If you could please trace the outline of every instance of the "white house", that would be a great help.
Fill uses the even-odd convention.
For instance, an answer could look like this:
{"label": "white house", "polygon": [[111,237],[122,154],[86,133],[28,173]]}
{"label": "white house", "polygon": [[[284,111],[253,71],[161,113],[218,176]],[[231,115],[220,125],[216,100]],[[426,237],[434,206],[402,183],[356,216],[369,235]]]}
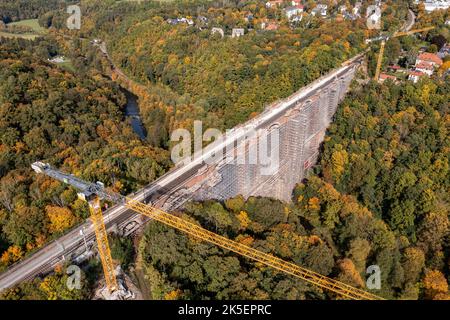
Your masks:
{"label": "white house", "polygon": [[328,5],[324,4],[319,4],[312,10],[311,14],[314,16],[319,15],[323,17],[326,17],[327,15]]}
{"label": "white house", "polygon": [[443,59],[449,55],[450,55],[450,45],[448,44],[447,44],[441,48],[441,50],[437,53],[439,54],[437,54],[440,59]]}
{"label": "white house", "polygon": [[232,38],[243,36],[245,33],[244,29],[242,28],[233,28],[232,31]]}
{"label": "white house", "polygon": [[432,76],[434,72],[434,67],[430,62],[426,62],[424,61],[417,64],[416,63],[415,70],[423,73],[429,75],[427,76]]}
{"label": "white house", "polygon": [[290,19],[301,14],[303,11],[303,6],[299,7],[300,6],[293,6],[285,9],[285,14],[288,19]]}
{"label": "white house", "polygon": [[413,81],[415,83],[416,83],[425,75],[422,72],[418,71],[411,71],[408,77],[408,80]]}

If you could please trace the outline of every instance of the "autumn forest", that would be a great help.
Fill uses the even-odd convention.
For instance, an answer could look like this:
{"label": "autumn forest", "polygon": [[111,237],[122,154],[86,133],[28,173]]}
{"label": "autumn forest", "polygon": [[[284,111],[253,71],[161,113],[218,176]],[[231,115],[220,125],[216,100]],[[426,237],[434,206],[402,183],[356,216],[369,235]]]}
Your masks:
{"label": "autumn forest", "polygon": [[[102,181],[112,191],[129,195],[172,169],[170,133],[177,128],[192,129],[194,120],[202,120],[205,126],[225,130],[255,117],[273,102],[286,97],[365,50],[371,50],[328,130],[316,165],[292,192],[292,202],[286,203],[275,199],[239,196],[223,201],[190,202],[173,214],[197,223],[209,230],[366,291],[366,268],[375,264],[381,268],[382,289],[369,291],[387,299],[449,299],[450,257],[450,133],[450,80],[441,73],[417,83],[387,81],[381,84],[371,80],[375,69],[377,44],[372,49],[364,40],[372,35],[361,20],[311,18],[292,25],[279,10],[269,10],[263,1],[232,1],[226,6],[214,1],[133,2],[125,1],[83,1],[83,22],[81,30],[68,30],[65,26],[67,1],[52,0],[8,1],[0,3],[0,24],[34,18],[49,32],[34,40],[0,38],[0,273],[89,218],[88,204],[78,198],[75,189],[32,171],[29,164],[40,159],[88,181]],[[142,289],[146,298],[171,300],[176,299],[338,299],[334,294],[151,221],[134,240],[112,234],[110,240],[113,258]],[[0,299],[90,299],[102,272],[98,259],[92,257],[83,268],[83,289],[76,292],[66,289],[67,275],[62,264],[52,273],[0,292]],[[396,40],[387,46],[387,64],[401,52],[429,44],[434,37],[440,36],[450,42],[450,29],[443,23],[450,15],[444,12],[433,16],[439,27],[425,35]],[[140,118],[147,134],[143,139],[134,132],[126,112],[127,90],[138,97]],[[407,16],[406,1],[387,1],[392,7],[383,26],[384,31],[396,30]],[[167,19],[190,16],[198,27],[167,23]],[[99,38],[106,43],[110,61],[90,42]],[[238,38],[230,38],[232,28],[243,28],[247,34]],[[276,30],[261,30],[260,24],[268,21],[277,23]],[[50,60],[63,55],[69,63],[57,65]],[[227,35],[211,34],[211,27],[221,27]],[[419,24],[428,22],[419,10]]]}

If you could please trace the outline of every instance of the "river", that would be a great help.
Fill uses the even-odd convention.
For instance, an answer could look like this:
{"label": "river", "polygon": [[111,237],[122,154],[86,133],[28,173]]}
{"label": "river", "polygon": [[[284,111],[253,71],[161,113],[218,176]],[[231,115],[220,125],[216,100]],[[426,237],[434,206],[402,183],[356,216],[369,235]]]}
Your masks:
{"label": "river", "polygon": [[130,118],[132,127],[134,131],[142,140],[146,139],[147,135],[147,133],[143,125],[140,117],[140,113],[139,109],[138,100],[137,96],[126,90],[123,90],[124,93],[127,99],[127,102],[125,110],[125,114],[127,118]]}

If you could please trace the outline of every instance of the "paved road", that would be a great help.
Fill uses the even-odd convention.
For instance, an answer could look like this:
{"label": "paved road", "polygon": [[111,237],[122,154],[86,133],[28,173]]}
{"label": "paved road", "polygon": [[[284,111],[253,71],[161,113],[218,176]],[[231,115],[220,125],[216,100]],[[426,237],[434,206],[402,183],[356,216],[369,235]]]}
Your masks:
{"label": "paved road", "polygon": [[[339,77],[346,74],[354,65],[362,60],[361,56],[342,67],[319,79],[273,107],[268,109],[259,116],[231,131],[222,141],[218,140],[204,149],[202,154],[197,154],[193,161],[178,166],[145,188],[130,197],[141,202],[151,201],[157,206],[161,200],[182,187],[188,181],[196,175],[199,169],[203,167],[206,161],[243,137],[253,130],[263,128],[280,117],[298,101],[305,101]],[[89,247],[94,241],[95,236],[91,222],[88,221],[77,227],[56,241],[50,243],[29,257],[11,267],[5,272],[0,275],[0,290],[14,285],[37,276],[51,271],[55,265],[66,259],[73,259],[79,257],[85,250],[84,237]],[[109,230],[118,225],[122,226],[136,219],[136,213],[120,204],[106,211],[104,215],[106,225]],[[149,220],[142,220],[143,224]],[[80,233],[82,230],[84,236]]]}
{"label": "paved road", "polygon": [[406,32],[410,31],[415,24],[416,20],[416,17],[414,12],[410,9],[409,8],[408,15],[408,21],[406,23],[403,31],[407,31]]}

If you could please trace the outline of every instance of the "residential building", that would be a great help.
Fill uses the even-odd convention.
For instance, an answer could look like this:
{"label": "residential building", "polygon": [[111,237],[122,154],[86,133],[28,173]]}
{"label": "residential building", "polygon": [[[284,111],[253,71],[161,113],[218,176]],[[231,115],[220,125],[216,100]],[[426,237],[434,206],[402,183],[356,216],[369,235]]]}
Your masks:
{"label": "residential building", "polygon": [[278,24],[274,23],[269,23],[265,28],[265,30],[272,31],[278,30],[279,27]]}
{"label": "residential building", "polygon": [[381,73],[379,78],[379,82],[382,83],[388,80],[392,80],[395,84],[396,83],[398,82],[398,78],[392,75],[387,74],[385,73]]}
{"label": "residential building", "polygon": [[434,66],[429,62],[422,61],[415,65],[415,70],[423,73],[429,75],[427,76],[432,76],[434,72]]}
{"label": "residential building", "polygon": [[292,18],[300,15],[303,11],[303,6],[293,6],[285,9],[285,14],[288,19],[292,19]]}
{"label": "residential building", "polygon": [[414,71],[410,71],[408,79],[409,80],[415,83],[417,83],[425,74],[419,71],[415,71],[413,70]]}
{"label": "residential building", "polygon": [[278,6],[278,7],[282,5],[284,1],[282,0],[274,0],[266,2],[266,8],[274,8]]}
{"label": "residential building", "polygon": [[424,52],[419,55],[416,60],[416,66],[421,63],[424,62],[432,63],[433,67],[440,67],[443,63],[442,59],[437,55],[432,53],[426,52]]}
{"label": "residential building", "polygon": [[317,6],[312,10],[311,14],[314,16],[319,16],[326,17],[327,15],[328,5],[324,4],[317,4]]}
{"label": "residential building", "polygon": [[245,34],[245,30],[242,28],[233,28],[232,31],[232,38],[243,36]]}
{"label": "residential building", "polygon": [[401,67],[397,65],[390,65],[392,66],[388,66],[388,70],[392,71],[393,72],[399,72],[401,69]]}

